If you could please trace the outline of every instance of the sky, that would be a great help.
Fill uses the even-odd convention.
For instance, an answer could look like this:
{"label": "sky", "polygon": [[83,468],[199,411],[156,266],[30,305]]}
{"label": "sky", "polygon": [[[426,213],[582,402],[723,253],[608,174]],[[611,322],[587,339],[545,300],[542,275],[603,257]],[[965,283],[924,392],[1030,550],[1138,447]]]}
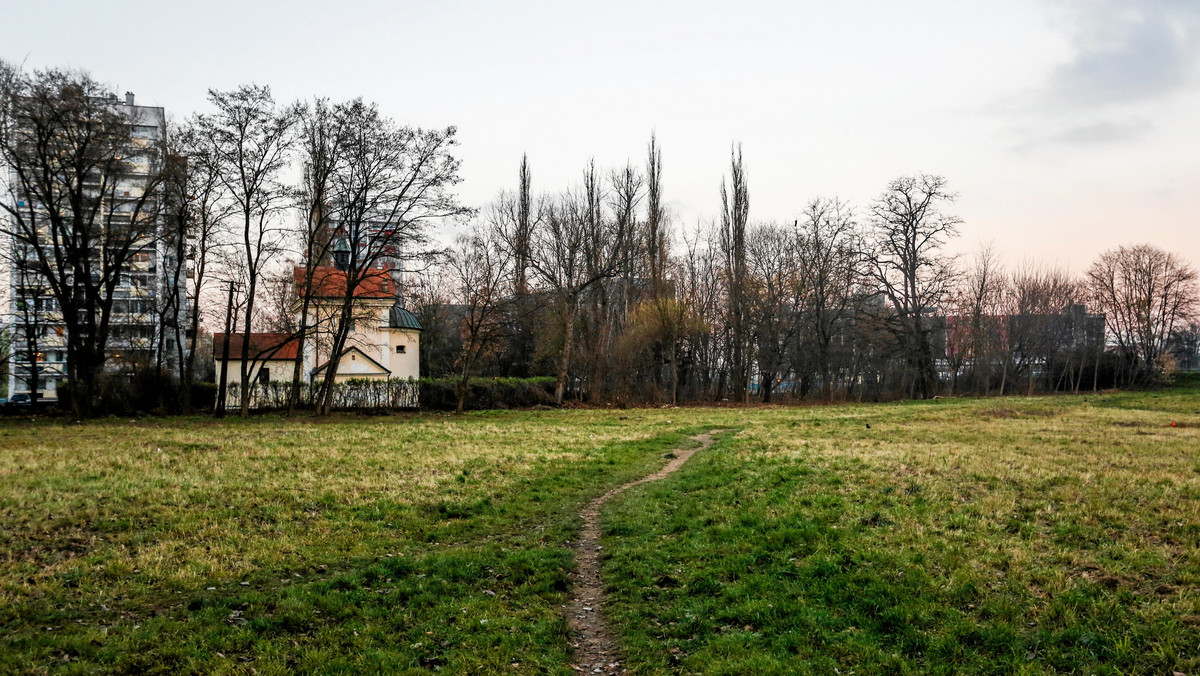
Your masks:
{"label": "sky", "polygon": [[958,197],[951,210],[965,222],[952,250],[968,256],[989,242],[1010,266],[1039,261],[1081,273],[1100,252],[1119,245],[1149,242],[1200,264],[1200,3],[1196,0],[1010,0],[1003,2],[852,0],[841,2],[476,2],[233,2],[159,3],[0,0],[0,58],[34,67],[77,66],[144,105],[162,105],[176,120],[207,109],[206,92],[251,82],[269,85],[281,102],[320,95],[339,100],[361,96],[404,125],[459,128],[463,202],[479,207],[515,184],[521,154],[528,153],[535,191],[558,191],[578,182],[590,158],[603,168],[643,162],[651,132],[663,148],[665,197],[677,223],[686,228],[717,218],[732,145],[741,144],[749,184],[752,221],[791,222],[815,196],[838,196],[856,205],[860,218],[892,178],[924,172],[945,176]]}

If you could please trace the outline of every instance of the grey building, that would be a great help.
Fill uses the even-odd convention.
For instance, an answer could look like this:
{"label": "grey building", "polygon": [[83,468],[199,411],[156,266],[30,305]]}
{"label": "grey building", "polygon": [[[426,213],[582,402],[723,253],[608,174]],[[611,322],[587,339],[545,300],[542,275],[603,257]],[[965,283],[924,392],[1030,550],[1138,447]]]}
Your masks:
{"label": "grey building", "polygon": [[[157,358],[170,370],[178,368],[178,329],[186,315],[187,262],[173,252],[178,248],[162,225],[160,192],[145,198],[140,216],[154,219],[153,235],[134,241],[129,264],[114,288],[109,338],[106,345],[106,369],[126,374],[139,368],[154,367]],[[9,319],[10,360],[8,372],[8,394],[35,393],[43,400],[56,401],[59,386],[66,380],[67,335],[60,309],[47,280],[36,272],[37,267],[32,264],[33,248],[12,238],[3,244],[9,248],[7,277],[7,312]],[[143,196],[153,173],[158,171],[160,146],[167,128],[164,108],[136,105],[132,92],[121,98],[100,99],[131,123],[133,156],[125,158],[127,169],[115,182],[115,190],[102,199],[103,227],[112,228],[131,224],[135,203]],[[17,200],[17,206],[37,215],[37,204],[30,211],[27,196],[18,189],[9,191],[4,198]],[[15,177],[9,177],[11,187],[19,185]],[[179,299],[167,305],[169,297]]]}

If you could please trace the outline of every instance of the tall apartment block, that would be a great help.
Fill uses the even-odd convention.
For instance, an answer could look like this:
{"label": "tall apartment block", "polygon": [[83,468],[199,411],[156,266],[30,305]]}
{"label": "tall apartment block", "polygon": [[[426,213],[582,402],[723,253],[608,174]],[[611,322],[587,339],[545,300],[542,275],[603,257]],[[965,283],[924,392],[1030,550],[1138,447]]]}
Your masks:
{"label": "tall apartment block", "polygon": [[[178,366],[178,329],[186,315],[187,257],[180,261],[176,246],[162,226],[160,195],[153,195],[146,200],[143,213],[155,214],[157,236],[143,238],[135,243],[130,264],[114,289],[111,325],[107,347],[106,370],[118,374],[129,374],[143,368],[155,369],[160,358],[165,368],[174,371]],[[8,273],[8,309],[11,358],[8,373],[8,394],[30,393],[45,401],[56,401],[58,388],[67,377],[67,335],[59,307],[45,279],[21,262],[33,254],[15,240],[5,243],[12,248]],[[123,100],[113,96],[103,101],[131,122],[134,148],[147,148],[146,155],[128,158],[128,171],[117,180],[115,193],[104,209],[111,209],[111,216],[105,216],[105,227],[119,227],[130,222],[135,203],[148,184],[153,156],[167,129],[164,108],[135,105],[133,94],[127,93]],[[17,193],[18,207],[25,207],[27,196]],[[178,297],[178,302],[165,306],[171,297]]]}

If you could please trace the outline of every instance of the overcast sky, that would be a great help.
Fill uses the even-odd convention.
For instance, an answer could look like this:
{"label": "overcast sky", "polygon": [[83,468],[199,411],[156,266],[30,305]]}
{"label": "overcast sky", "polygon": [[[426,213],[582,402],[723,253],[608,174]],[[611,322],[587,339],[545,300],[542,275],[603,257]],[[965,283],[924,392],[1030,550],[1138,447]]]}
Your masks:
{"label": "overcast sky", "polygon": [[644,161],[645,144],[654,129],[663,147],[665,193],[678,220],[686,225],[718,216],[720,179],[728,170],[730,143],[741,142],[749,181],[752,220],[790,222],[815,195],[841,196],[862,208],[896,176],[921,172],[943,174],[960,196],[954,210],[966,221],[956,249],[969,252],[990,241],[1010,264],[1037,259],[1082,271],[1100,251],[1123,243],[1151,242],[1200,263],[1200,6],[1198,0],[1011,0],[1004,2],[849,0],[842,2],[452,2],[206,2],[173,3],[0,0],[0,58],[24,62],[27,67],[74,66],[179,118],[205,108],[206,90],[252,82],[270,85],[281,101],[320,95],[343,99],[361,95],[404,124],[459,127],[466,203],[480,207],[502,189],[512,189],[521,153],[529,153],[535,190],[557,190],[577,181],[589,157],[602,166]]}

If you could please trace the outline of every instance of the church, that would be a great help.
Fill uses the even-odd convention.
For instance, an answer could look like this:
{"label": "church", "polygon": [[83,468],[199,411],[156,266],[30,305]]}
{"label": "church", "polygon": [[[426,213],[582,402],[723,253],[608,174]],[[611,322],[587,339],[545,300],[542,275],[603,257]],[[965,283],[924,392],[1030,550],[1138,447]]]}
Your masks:
{"label": "church", "polygon": [[[307,324],[309,329],[302,342],[296,333],[251,333],[248,349],[243,345],[243,334],[235,333],[228,342],[228,354],[226,358],[226,334],[213,334],[213,353],[217,374],[231,385],[239,385],[242,360],[249,360],[250,380],[257,385],[291,381],[297,353],[302,351],[302,377],[305,383],[321,382],[332,362],[336,364],[335,383],[358,379],[387,381],[418,379],[421,326],[415,316],[404,307],[391,271],[384,269],[367,273],[355,287],[350,331],[344,348],[336,355],[331,354],[333,333],[346,291],[346,273],[333,266],[313,267]],[[302,302],[307,284],[307,269],[297,266],[293,271],[296,292],[293,304],[296,326],[300,325]]]}

